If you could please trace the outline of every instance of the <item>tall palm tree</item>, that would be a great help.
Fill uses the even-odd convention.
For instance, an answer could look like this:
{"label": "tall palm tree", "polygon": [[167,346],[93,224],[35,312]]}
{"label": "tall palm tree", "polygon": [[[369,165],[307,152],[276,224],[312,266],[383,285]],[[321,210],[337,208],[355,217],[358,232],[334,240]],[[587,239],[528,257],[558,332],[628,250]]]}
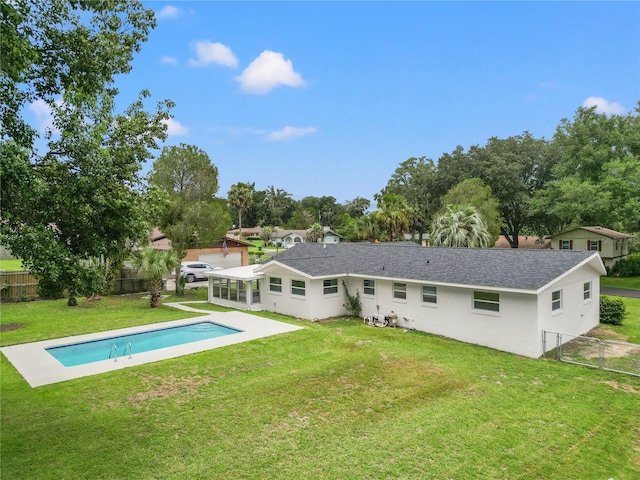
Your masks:
{"label": "tall palm tree", "polygon": [[433,245],[440,246],[469,247],[488,247],[491,241],[491,237],[488,231],[488,227],[474,207],[469,206],[453,207],[448,206],[444,213],[436,217],[432,222],[431,235],[431,241]]}
{"label": "tall palm tree", "polygon": [[394,194],[384,194],[379,200],[378,205],[380,209],[377,214],[377,218],[383,230],[387,233],[389,242],[401,236],[409,230],[410,220],[412,216],[412,210],[409,206],[405,198],[400,195]]}
{"label": "tall palm tree", "polygon": [[320,239],[324,237],[324,228],[319,223],[315,223],[308,228],[306,235],[306,240],[309,242],[316,243]]}
{"label": "tall palm tree", "polygon": [[242,213],[251,205],[255,183],[248,183],[238,182],[230,187],[228,194],[229,206],[238,210],[239,230],[239,237],[241,240],[242,232]]}
{"label": "tall palm tree", "polygon": [[148,279],[148,287],[150,295],[150,308],[160,307],[161,302],[161,296],[160,294],[163,282],[163,277],[169,274],[180,265],[180,260],[172,250],[167,251],[159,250],[148,247],[141,250],[134,258],[133,267],[137,274]]}

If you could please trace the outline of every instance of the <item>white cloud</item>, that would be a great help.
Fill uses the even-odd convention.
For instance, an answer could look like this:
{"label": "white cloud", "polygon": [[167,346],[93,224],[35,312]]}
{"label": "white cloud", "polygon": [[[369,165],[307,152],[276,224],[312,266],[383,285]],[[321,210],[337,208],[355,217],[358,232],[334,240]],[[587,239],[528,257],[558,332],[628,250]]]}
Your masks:
{"label": "white cloud", "polygon": [[212,63],[230,67],[235,67],[238,65],[238,61],[230,48],[220,43],[213,43],[207,40],[203,41],[198,41],[193,44],[198,58],[195,60],[190,58],[189,65],[197,67],[205,66]]}
{"label": "white cloud", "polygon": [[583,103],[583,107],[591,108],[595,106],[598,113],[605,114],[621,114],[625,113],[625,108],[620,103],[616,102],[610,102],[604,98],[600,97],[588,97]]}
{"label": "white cloud", "polygon": [[266,94],[276,87],[283,85],[294,87],[304,86],[305,83],[300,74],[293,70],[292,62],[285,59],[282,53],[265,50],[244,70],[240,76],[236,78],[239,82],[243,91],[254,94]]}
{"label": "white cloud", "polygon": [[170,136],[186,136],[189,130],[177,121],[173,119],[169,119],[162,122],[167,125],[167,134]]}
{"label": "white cloud", "polygon": [[168,64],[176,65],[177,63],[177,59],[173,57],[167,56],[166,55],[161,58],[161,63]]}
{"label": "white cloud", "polygon": [[180,10],[174,6],[168,5],[164,7],[157,13],[158,18],[176,18],[180,15]]}
{"label": "white cloud", "polygon": [[43,99],[39,99],[28,105],[28,109],[34,113],[36,120],[36,128],[39,132],[43,133],[47,131],[57,132],[58,130],[54,127],[52,111],[49,105]]}
{"label": "white cloud", "polygon": [[284,141],[293,139],[301,137],[315,133],[318,130],[314,127],[307,127],[303,128],[297,127],[286,126],[282,130],[270,132],[265,138],[265,140],[270,141]]}

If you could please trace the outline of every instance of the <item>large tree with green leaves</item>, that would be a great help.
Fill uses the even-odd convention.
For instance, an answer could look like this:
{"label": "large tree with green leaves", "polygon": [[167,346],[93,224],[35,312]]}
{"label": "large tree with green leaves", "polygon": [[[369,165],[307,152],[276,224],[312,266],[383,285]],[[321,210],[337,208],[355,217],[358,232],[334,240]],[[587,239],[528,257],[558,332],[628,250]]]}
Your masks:
{"label": "large tree with green leaves", "polygon": [[[142,164],[151,157],[150,150],[157,148],[157,141],[165,138],[170,102],[159,103],[154,113],[147,112],[143,101],[150,95],[144,90],[138,100],[120,113],[116,113],[114,77],[131,69],[130,62],[155,24],[153,11],[145,9],[138,1],[72,2],[57,0],[42,2],[17,1],[0,3],[1,15],[2,58],[0,74],[0,114],[2,125],[0,136],[2,221],[1,226],[2,240],[39,280],[41,295],[57,296],[66,291],[72,305],[77,294],[93,294],[105,269],[97,268],[95,260],[119,256],[123,249],[148,235],[147,209],[143,207],[144,189],[139,176]],[[37,105],[50,112],[51,126],[41,133],[21,116],[29,105]]]}
{"label": "large tree with green leaves", "polygon": [[409,224],[407,229],[417,234],[420,239],[422,234],[428,231],[428,225],[431,217],[439,207],[439,197],[436,189],[435,176],[436,169],[433,161],[425,157],[410,158],[400,164],[381,193],[376,195],[375,199],[379,202],[386,194],[401,195],[405,200],[410,209],[405,213],[410,213],[408,218]]}
{"label": "large tree with green leaves", "polygon": [[165,147],[153,165],[149,180],[150,184],[163,191],[169,197],[159,218],[158,227],[169,238],[178,258],[183,259],[189,248],[207,246],[222,238],[232,225],[227,203],[223,200],[215,197],[218,190],[218,170],[204,150],[192,145],[181,144],[177,146]]}
{"label": "large tree with green leaves", "polygon": [[541,215],[547,215],[550,233],[555,233],[565,228],[582,225],[598,225],[632,233],[640,230],[640,102],[634,111],[624,115],[610,115],[598,113],[595,108],[578,108],[573,120],[563,119],[557,129],[553,141],[553,146],[559,153],[559,160],[553,170],[554,178],[548,184],[545,190],[539,191],[535,200],[535,209]]}

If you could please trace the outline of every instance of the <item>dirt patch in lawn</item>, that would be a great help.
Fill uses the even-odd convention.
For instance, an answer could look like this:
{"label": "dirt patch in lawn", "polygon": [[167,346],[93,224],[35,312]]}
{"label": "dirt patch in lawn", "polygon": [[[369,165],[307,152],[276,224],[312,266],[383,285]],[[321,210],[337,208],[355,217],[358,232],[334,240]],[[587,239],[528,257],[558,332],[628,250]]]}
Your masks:
{"label": "dirt patch in lawn", "polygon": [[6,332],[18,330],[25,327],[28,324],[24,323],[8,323],[10,324],[6,324],[0,325],[0,333],[2,332]]}

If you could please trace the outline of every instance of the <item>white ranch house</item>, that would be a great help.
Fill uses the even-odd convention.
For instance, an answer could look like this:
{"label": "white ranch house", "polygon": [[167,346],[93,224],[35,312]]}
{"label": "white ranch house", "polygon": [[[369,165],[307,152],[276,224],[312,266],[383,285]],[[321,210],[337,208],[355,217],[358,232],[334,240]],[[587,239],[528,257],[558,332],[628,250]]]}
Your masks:
{"label": "white ranch house", "polygon": [[302,243],[284,252],[265,264],[212,272],[209,281],[209,302],[251,310],[266,310],[304,319],[322,319],[346,315],[344,283],[352,295],[359,291],[363,316],[397,314],[397,325],[529,357],[536,358],[543,354],[542,330],[574,335],[584,334],[599,324],[599,277],[607,273],[597,252],[545,250],[491,249],[423,247],[411,242],[389,243],[341,243],[334,245]]}

